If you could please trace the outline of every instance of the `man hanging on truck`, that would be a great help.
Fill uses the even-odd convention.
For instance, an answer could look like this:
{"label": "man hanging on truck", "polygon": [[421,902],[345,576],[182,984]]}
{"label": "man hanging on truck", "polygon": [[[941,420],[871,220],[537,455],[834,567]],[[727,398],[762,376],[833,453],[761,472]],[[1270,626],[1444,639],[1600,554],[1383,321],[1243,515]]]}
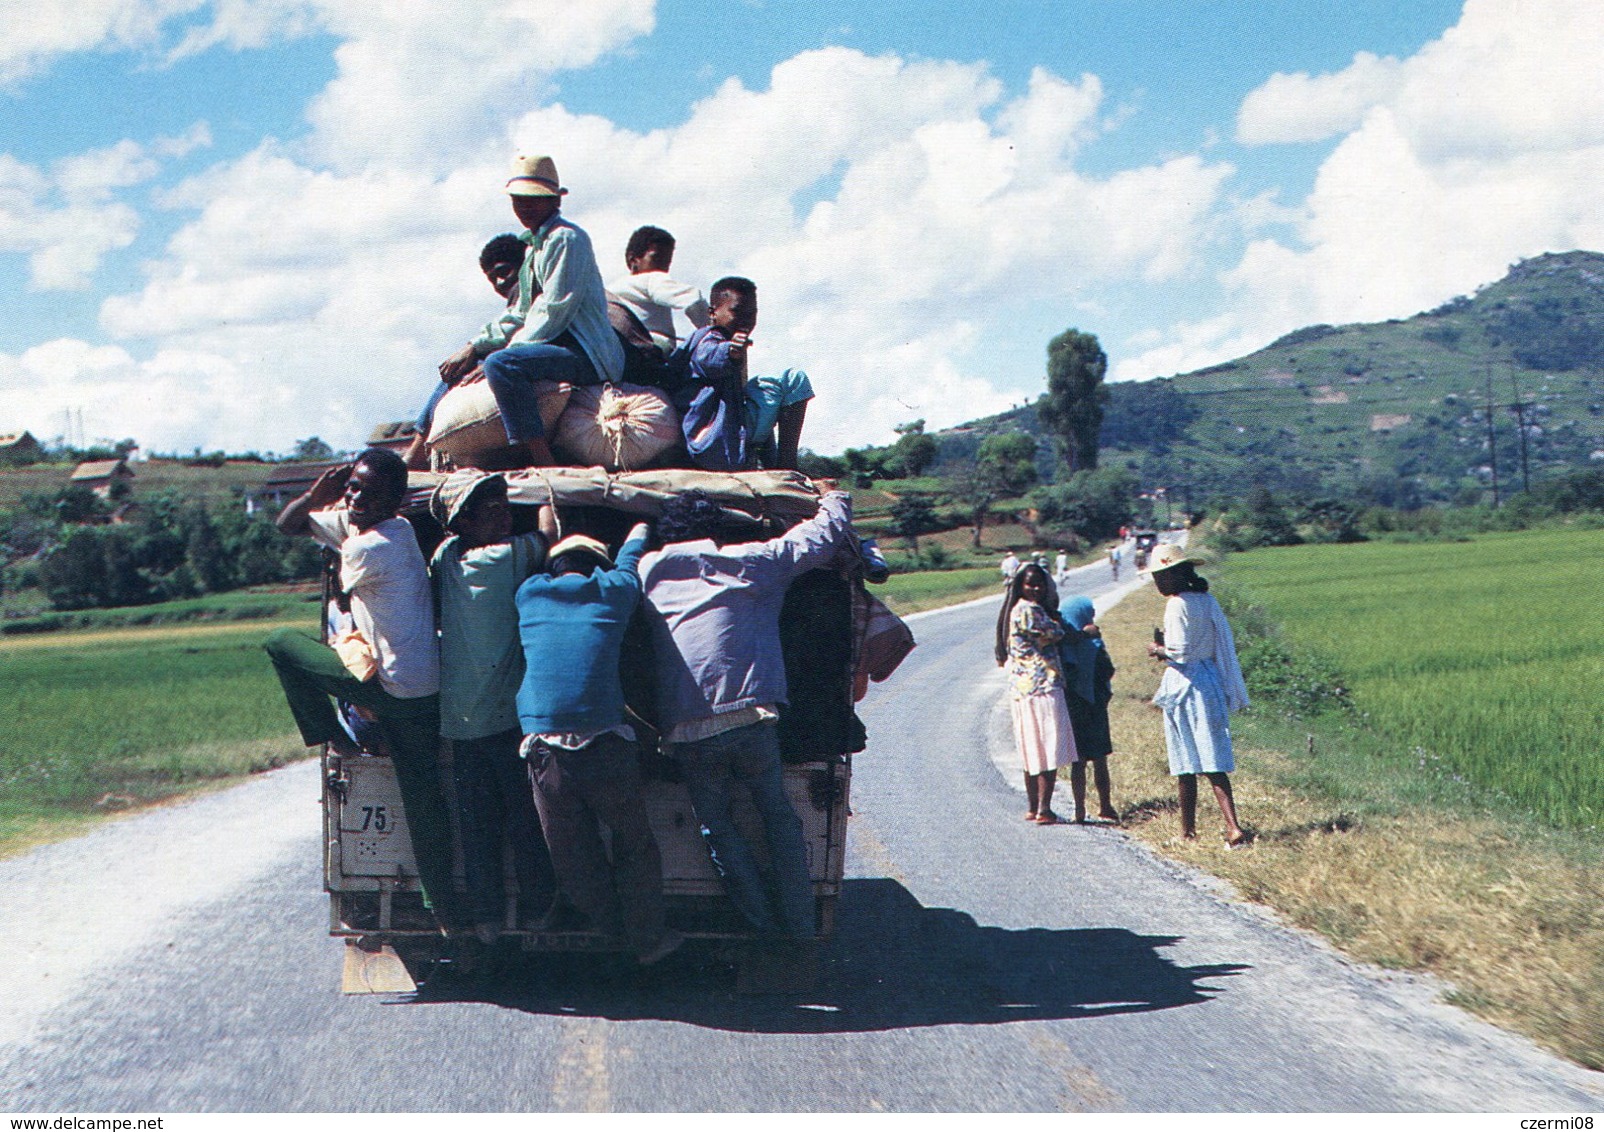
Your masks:
{"label": "man hanging on truck", "polygon": [[[620,664],[624,636],[642,594],[637,564],[646,546],[648,527],[637,523],[613,562],[603,542],[585,535],[572,535],[551,548],[550,574],[531,575],[517,591],[518,626],[525,652],[525,675],[517,700],[530,782],[558,878],[566,899],[588,918],[591,928],[606,937],[623,937],[643,965],[654,964],[679,947],[684,937],[666,928],[661,855],[649,823],[643,793],[636,734],[626,719]],[[605,824],[610,834],[610,860],[598,824]]]}
{"label": "man hanging on truck", "polygon": [[441,690],[441,734],[453,742],[453,768],[465,878],[476,936],[485,944],[494,943],[506,920],[507,899],[503,883],[503,843],[511,847],[521,907],[518,926],[531,927],[551,908],[557,886],[519,750],[522,737],[515,701],[525,668],[516,619],[515,594],[525,579],[545,568],[548,548],[558,531],[552,506],[539,506],[536,530],[515,536],[505,477],[468,468],[454,473],[438,485],[431,499],[430,512],[451,534],[435,552],[431,565],[440,622]]}
{"label": "man hanging on truck", "polygon": [[529,247],[520,270],[516,307],[485,327],[478,337],[439,365],[442,383],[453,384],[480,367],[494,394],[510,445],[525,447],[534,467],[555,463],[539,415],[533,382],[554,381],[585,386],[621,380],[625,355],[609,320],[606,293],[588,234],[560,215],[562,189],[552,157],[541,155],[520,155],[505,186],[515,214],[525,229],[519,237]]}
{"label": "man hanging on truck", "polygon": [[[833,489],[822,497],[817,515],[775,539],[744,543],[712,499],[693,489],[666,504],[656,527],[663,546],[643,559],[642,572],[655,655],[659,719],[669,751],[679,763],[713,860],[731,901],[763,935],[805,939],[814,935],[815,917],[802,826],[784,791],[777,726],[778,710],[789,698],[778,623],[786,590],[794,579],[835,559],[851,540],[851,497]],[[762,823],[777,890],[770,898],[749,845],[730,817],[730,787],[738,781],[749,788]]]}
{"label": "man hanging on truck", "polygon": [[340,556],[340,586],[348,595],[357,633],[346,641],[344,655],[301,630],[282,629],[264,642],[305,745],[328,744],[336,754],[353,758],[361,753],[339,723],[330,696],[371,709],[390,748],[425,903],[447,927],[461,923],[452,881],[452,843],[438,764],[440,702],[438,648],[427,567],[411,524],[399,516],[408,474],[401,456],[383,449],[367,449],[354,464],[327,469],[308,491],[286,505],[276,522],[285,535],[311,537]]}

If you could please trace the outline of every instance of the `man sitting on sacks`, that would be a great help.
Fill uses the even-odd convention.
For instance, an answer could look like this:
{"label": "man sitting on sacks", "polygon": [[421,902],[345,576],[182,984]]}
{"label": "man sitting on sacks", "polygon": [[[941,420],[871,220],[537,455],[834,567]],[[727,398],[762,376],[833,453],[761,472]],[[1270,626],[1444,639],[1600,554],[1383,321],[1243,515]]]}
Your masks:
{"label": "man sitting on sacks", "polygon": [[[527,246],[518,237],[509,232],[493,237],[482,249],[479,260],[480,267],[487,280],[506,305],[501,317],[511,316],[518,320],[518,282]],[[454,386],[441,381],[414,423],[415,435],[405,457],[408,468],[423,469],[428,467],[428,438],[437,408],[444,395]],[[471,373],[464,380],[473,380],[475,375]]]}
{"label": "man sitting on sacks", "polygon": [[554,462],[538,410],[534,382],[564,382],[578,386],[620,381],[624,366],[624,351],[609,321],[606,293],[588,234],[559,215],[563,194],[553,159],[543,155],[519,155],[506,186],[515,215],[526,228],[519,237],[528,247],[519,273],[516,303],[466,346],[439,366],[443,388],[468,378],[478,368],[494,394],[510,445],[526,448],[530,465],[544,467]]}

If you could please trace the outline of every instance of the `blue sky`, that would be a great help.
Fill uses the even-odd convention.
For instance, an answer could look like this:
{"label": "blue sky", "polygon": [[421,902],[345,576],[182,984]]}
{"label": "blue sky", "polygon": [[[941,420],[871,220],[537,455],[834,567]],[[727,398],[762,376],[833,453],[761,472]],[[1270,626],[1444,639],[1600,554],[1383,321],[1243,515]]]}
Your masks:
{"label": "blue sky", "polygon": [[1161,2],[816,3],[491,0],[375,7],[350,0],[41,0],[12,11],[0,53],[0,428],[59,435],[66,410],[81,411],[89,437],[135,437],[152,449],[282,450],[309,434],[352,447],[377,423],[411,415],[437,362],[495,311],[473,261],[483,239],[513,226],[499,186],[515,149],[552,152],[571,191],[564,212],[590,232],[609,276],[634,225],[662,223],[681,239],[675,274],[702,285],[731,270],[757,278],[764,300],[754,365],[807,367],[818,391],[805,440],[823,452],[891,439],[891,426],[917,416],[947,426],[1037,395],[1047,338],[1070,325],[1099,334],[1117,380],[1162,376],[1234,357],[1304,323],[1404,316],[1493,279],[1520,256],[1604,244],[1604,107],[1592,69],[1604,41],[1604,15],[1583,0],[1354,1],[1339,4]]}

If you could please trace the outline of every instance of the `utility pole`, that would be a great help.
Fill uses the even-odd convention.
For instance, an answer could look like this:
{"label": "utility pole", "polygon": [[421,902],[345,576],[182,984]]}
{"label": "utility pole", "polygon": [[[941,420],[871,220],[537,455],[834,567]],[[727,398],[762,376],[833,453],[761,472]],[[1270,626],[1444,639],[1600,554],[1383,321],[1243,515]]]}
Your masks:
{"label": "utility pole", "polygon": [[1491,366],[1489,365],[1484,368],[1487,394],[1486,403],[1486,415],[1494,510],[1498,508],[1500,504],[1498,469],[1496,450],[1496,437],[1494,427]]}
{"label": "utility pole", "polygon": [[1529,493],[1530,488],[1529,477],[1528,440],[1524,413],[1528,406],[1522,398],[1516,372],[1512,370],[1510,376],[1515,395],[1515,403],[1510,407],[1517,414],[1520,440],[1520,451],[1523,491]]}

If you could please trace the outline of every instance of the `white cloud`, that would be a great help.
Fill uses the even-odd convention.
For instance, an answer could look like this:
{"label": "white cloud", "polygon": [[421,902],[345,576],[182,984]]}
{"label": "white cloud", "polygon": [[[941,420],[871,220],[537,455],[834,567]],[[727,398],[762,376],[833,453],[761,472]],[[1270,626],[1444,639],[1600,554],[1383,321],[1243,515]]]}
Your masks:
{"label": "white cloud", "polygon": [[60,159],[50,174],[5,154],[0,154],[0,252],[24,253],[29,256],[30,286],[37,290],[86,290],[106,253],[131,245],[138,231],[141,219],[132,207],[115,199],[117,192],[148,181],[159,172],[163,158],[181,156],[199,145],[209,144],[209,133],[203,123],[175,138],[161,138],[147,145],[125,139],[113,145]]}
{"label": "white cloud", "polygon": [[[1044,305],[1071,308],[1077,295],[1107,280],[1168,280],[1195,268],[1194,250],[1210,233],[1228,166],[1185,157],[1096,179],[1075,170],[1076,155],[1099,134],[1100,85],[1093,75],[1070,82],[1039,70],[1012,100],[984,66],[880,57],[835,48],[805,53],[775,66],[766,90],[729,80],[674,127],[640,133],[553,105],[524,114],[441,177],[415,166],[316,169],[299,149],[272,145],[192,179],[163,197],[170,207],[197,210],[153,264],[142,291],[106,300],[101,312],[104,329],[133,348],[196,350],[289,395],[285,411],[252,418],[250,448],[281,448],[310,433],[352,445],[375,423],[411,415],[428,391],[434,364],[495,311],[496,302],[476,270],[479,243],[514,224],[501,189],[508,154],[522,146],[554,153],[570,195],[564,211],[591,233],[606,276],[620,273],[625,238],[640,223],[662,224],[680,239],[675,274],[706,286],[719,275],[738,271],[759,281],[763,310],[752,364],[758,367],[804,366],[818,388],[804,441],[823,450],[888,438],[892,425],[921,416],[943,425],[1008,406],[1039,373],[1039,344],[1026,371],[997,367],[1009,324]],[[179,432],[207,426],[205,417],[143,418],[141,440],[158,448],[218,447],[239,413],[220,397],[215,434]]]}
{"label": "white cloud", "polygon": [[79,340],[61,339],[38,345],[17,356],[0,355],[0,395],[11,407],[18,425],[44,437],[58,432],[67,410],[81,415],[88,437],[112,440],[133,436],[149,446],[180,446],[185,451],[209,438],[215,446],[241,452],[260,445],[258,421],[296,412],[294,389],[262,379],[262,374],[243,368],[237,359],[196,351],[164,350],[143,361],[117,346],[96,346]]}
{"label": "white cloud", "polygon": [[[1334,105],[1356,109],[1381,91],[1322,164],[1311,192],[1299,209],[1295,240],[1255,239],[1223,278],[1230,306],[1229,317],[1176,326],[1162,343],[1121,364],[1121,376],[1147,376],[1222,361],[1304,324],[1405,317],[1500,277],[1512,261],[1549,251],[1604,250],[1604,85],[1596,82],[1597,61],[1604,53],[1604,9],[1589,0],[1529,0],[1517,6],[1497,0],[1469,0],[1457,25],[1394,68],[1383,60],[1361,63],[1336,76],[1294,83],[1279,75],[1244,101],[1241,118],[1253,140],[1290,139],[1335,120]],[[1268,105],[1273,93],[1283,100],[1273,115]]]}
{"label": "white cloud", "polygon": [[1311,77],[1307,73],[1275,74],[1266,83],[1246,96],[1237,116],[1237,140],[1246,145],[1321,141],[1356,127],[1369,109],[1395,95],[1402,81],[1402,65],[1397,58],[1376,56],[1368,52],[1358,52],[1349,68],[1334,74]]}

